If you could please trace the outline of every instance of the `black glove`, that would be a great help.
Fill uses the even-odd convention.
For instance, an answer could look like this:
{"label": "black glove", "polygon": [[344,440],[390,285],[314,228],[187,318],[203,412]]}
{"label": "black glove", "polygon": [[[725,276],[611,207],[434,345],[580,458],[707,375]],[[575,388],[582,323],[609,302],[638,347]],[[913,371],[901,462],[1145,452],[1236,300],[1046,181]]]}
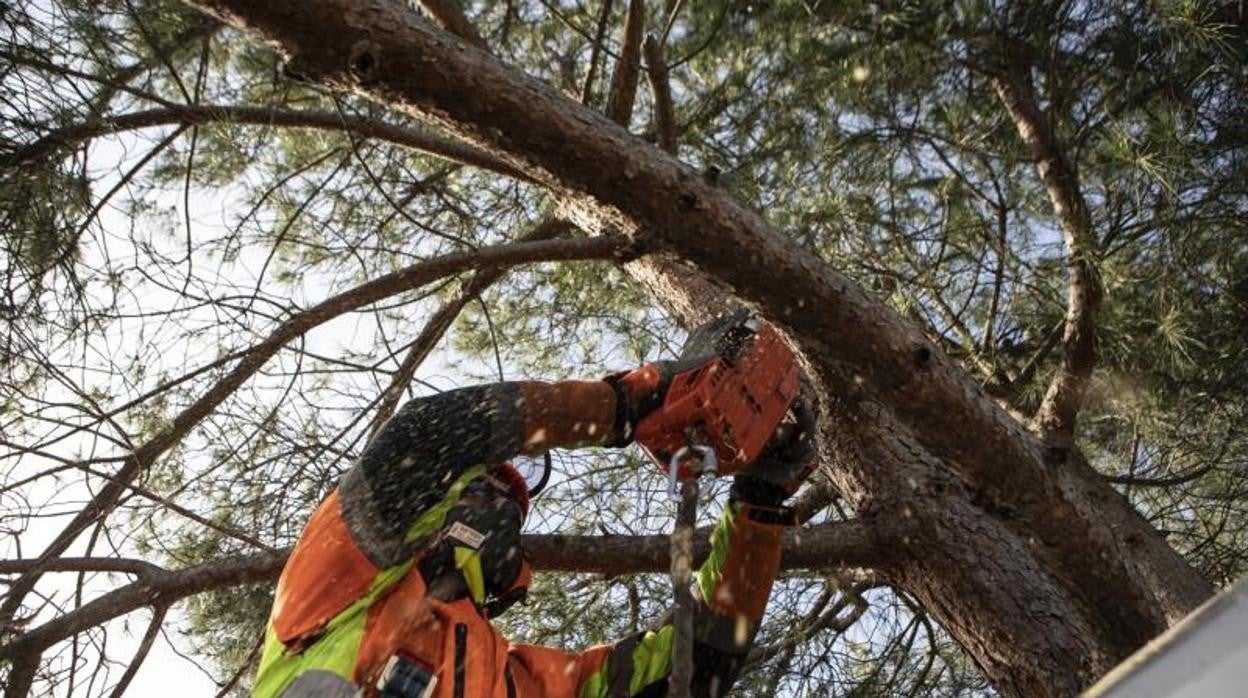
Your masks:
{"label": "black glove", "polygon": [[736,500],[761,506],[778,507],[797,490],[814,468],[815,452],[814,442],[815,424],[814,414],[805,402],[798,400],[790,410],[796,421],[783,423],[778,427],[762,453],[755,461],[735,475],[731,495]]}

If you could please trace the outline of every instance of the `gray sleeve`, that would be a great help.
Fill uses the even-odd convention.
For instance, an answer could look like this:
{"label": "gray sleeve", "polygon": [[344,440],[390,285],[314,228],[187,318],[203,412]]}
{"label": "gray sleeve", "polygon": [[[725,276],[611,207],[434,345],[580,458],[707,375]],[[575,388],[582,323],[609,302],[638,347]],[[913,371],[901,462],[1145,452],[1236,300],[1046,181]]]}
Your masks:
{"label": "gray sleeve", "polygon": [[444,499],[450,485],[472,466],[503,462],[521,451],[523,436],[523,408],[519,383],[500,383],[454,390],[409,401],[381,429],[339,485],[344,520],[362,550],[378,567],[388,567],[402,560],[409,552],[403,542],[407,531],[420,515]]}

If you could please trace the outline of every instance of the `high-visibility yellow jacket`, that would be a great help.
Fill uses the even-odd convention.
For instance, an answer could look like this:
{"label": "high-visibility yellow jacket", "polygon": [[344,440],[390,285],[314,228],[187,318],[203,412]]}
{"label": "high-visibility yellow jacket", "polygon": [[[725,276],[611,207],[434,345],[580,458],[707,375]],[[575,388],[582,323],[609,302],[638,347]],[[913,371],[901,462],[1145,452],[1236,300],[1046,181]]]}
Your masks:
{"label": "high-visibility yellow jacket", "polygon": [[[430,593],[417,563],[465,485],[495,464],[522,452],[611,441],[616,420],[615,396],[610,386],[594,381],[504,383],[458,390],[410,402],[385,426],[335,490],[312,515],[279,581],[253,695],[262,698],[278,697],[380,695],[376,687],[396,657],[422,668],[430,680],[429,698],[664,696],[671,662],[672,625],[666,623],[617,643],[575,652],[508,642],[496,629],[481,606],[468,596],[443,600]],[[694,695],[723,695],[735,680],[762,616],[779,563],[779,536],[791,513],[730,501],[712,534],[712,552],[696,577]]]}

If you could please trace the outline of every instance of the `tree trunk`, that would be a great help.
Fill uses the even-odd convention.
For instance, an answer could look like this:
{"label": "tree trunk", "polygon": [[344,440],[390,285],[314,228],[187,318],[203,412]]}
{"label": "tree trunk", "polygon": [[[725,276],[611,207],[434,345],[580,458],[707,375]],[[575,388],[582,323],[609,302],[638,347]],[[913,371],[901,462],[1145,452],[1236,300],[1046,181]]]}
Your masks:
{"label": "tree trunk", "polygon": [[823,453],[840,491],[859,513],[913,518],[918,524],[913,538],[903,538],[880,568],[917,596],[979,663],[987,677],[1007,695],[1066,695],[1087,683],[1207,596],[1211,589],[1115,492],[1097,478],[1074,449],[1050,449],[982,393],[977,385],[915,329],[827,264],[802,250],[690,170],[606,119],[383,0],[194,0],[224,20],[274,41],[290,59],[290,72],[338,89],[353,90],[430,119],[511,162],[560,196],[565,213],[590,231],[625,231],[644,243],[653,237],[777,323],[798,347],[824,399]]}
{"label": "tree trunk", "polygon": [[[902,521],[885,536],[876,536],[881,547],[876,569],[898,587],[911,593],[975,660],[993,686],[1006,695],[1071,695],[1112,666],[1114,662],[1097,654],[1095,643],[1085,638],[1093,634],[1069,596],[1041,569],[1025,542],[971,502],[965,488],[878,404],[867,400],[860,390],[848,395],[824,389],[820,403],[821,471],[858,514]],[[733,305],[731,297],[700,273],[662,256],[652,255],[627,264],[626,270],[686,326],[694,327]],[[1087,667],[1075,673],[1070,667]]]}

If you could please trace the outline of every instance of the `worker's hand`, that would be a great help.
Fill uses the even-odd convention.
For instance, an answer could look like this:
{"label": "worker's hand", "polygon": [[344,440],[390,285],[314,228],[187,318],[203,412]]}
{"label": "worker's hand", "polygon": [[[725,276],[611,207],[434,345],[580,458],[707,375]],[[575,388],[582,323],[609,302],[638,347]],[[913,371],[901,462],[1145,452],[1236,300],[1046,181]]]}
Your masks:
{"label": "worker's hand", "polygon": [[807,404],[799,399],[790,410],[796,420],[783,423],[778,427],[762,453],[755,461],[735,475],[732,490],[732,497],[749,504],[778,507],[797,490],[814,468],[815,452],[814,442],[815,424],[814,414]]}
{"label": "worker's hand", "polygon": [[673,378],[680,373],[693,369],[709,361],[714,357],[651,362],[635,370],[610,375],[604,379],[615,388],[617,403],[617,414],[615,428],[615,437],[606,445],[613,446],[624,446],[631,443],[637,424],[649,414],[662,406]]}
{"label": "worker's hand", "polygon": [[673,369],[675,362],[659,361],[646,364],[635,370],[613,374],[603,379],[614,387],[616,398],[615,437],[606,445],[621,447],[630,444],[637,424],[646,416],[662,405],[671,382],[677,371]]}

